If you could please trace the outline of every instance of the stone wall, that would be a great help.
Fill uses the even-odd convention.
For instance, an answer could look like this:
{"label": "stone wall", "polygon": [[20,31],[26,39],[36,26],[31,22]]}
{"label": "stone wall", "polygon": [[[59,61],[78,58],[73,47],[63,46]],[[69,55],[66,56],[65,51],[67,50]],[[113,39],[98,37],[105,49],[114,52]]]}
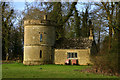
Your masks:
{"label": "stone wall", "polygon": [[78,58],[78,64],[81,65],[86,65],[91,64],[90,57],[90,49],[55,49],[55,64],[65,64],[65,60],[67,59],[67,52],[77,52],[77,57],[78,55],[77,60]]}
{"label": "stone wall", "polygon": [[[23,64],[28,65],[33,65],[46,64],[53,63],[54,59],[54,49],[53,47],[55,43],[55,27],[51,25],[48,25],[47,21],[43,20],[45,21],[33,20],[26,20],[24,23],[24,59]],[[42,33],[42,41],[40,41],[40,36]],[[40,51],[42,51],[42,57],[40,57]]]}
{"label": "stone wall", "polygon": [[[24,45],[45,45],[45,44],[49,46],[54,46],[55,42],[55,27],[51,26],[36,25],[28,25],[24,27]],[[40,34],[44,35],[42,36],[43,40],[44,41],[40,42]]]}
{"label": "stone wall", "polygon": [[[54,54],[52,53],[54,53],[52,49],[50,48],[52,47],[42,46],[25,46],[24,51],[24,64],[29,65],[36,65],[37,62],[37,65],[42,64],[48,64],[53,63],[54,59]],[[42,52],[42,58],[40,58],[40,49]]]}

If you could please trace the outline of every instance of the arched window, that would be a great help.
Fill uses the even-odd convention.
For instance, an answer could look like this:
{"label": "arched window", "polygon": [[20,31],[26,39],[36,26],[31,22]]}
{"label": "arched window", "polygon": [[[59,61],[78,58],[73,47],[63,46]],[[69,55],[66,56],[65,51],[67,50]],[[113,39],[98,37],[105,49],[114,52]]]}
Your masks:
{"label": "arched window", "polygon": [[40,34],[40,42],[42,42],[42,34]]}

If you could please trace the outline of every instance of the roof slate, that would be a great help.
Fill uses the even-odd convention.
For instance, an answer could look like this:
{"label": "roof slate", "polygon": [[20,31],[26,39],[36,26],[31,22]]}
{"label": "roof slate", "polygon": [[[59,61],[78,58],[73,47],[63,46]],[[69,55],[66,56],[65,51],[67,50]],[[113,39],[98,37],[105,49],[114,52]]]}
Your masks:
{"label": "roof slate", "polygon": [[57,41],[56,40],[55,48],[58,49],[86,49],[91,47],[92,46],[92,42],[94,41],[90,40],[88,39],[90,38],[71,38],[67,39],[61,39]]}

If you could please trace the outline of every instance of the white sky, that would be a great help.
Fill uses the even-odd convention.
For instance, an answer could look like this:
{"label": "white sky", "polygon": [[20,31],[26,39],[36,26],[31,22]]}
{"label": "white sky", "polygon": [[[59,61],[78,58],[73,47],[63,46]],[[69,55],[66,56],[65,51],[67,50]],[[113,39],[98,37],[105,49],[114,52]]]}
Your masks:
{"label": "white sky", "polygon": [[[16,10],[20,10],[20,11],[24,10],[25,6],[25,2],[13,2],[12,6],[13,4],[13,6]],[[76,6],[78,10],[79,11],[83,10],[84,7],[85,6],[78,3]]]}
{"label": "white sky", "polygon": [[[52,2],[61,2],[59,1],[68,2],[77,2],[77,0],[2,0],[0,1],[4,1],[8,2],[6,1],[13,2],[26,2],[24,1],[31,2],[35,1],[44,2],[49,2],[47,1]],[[78,2],[116,2],[120,1],[120,0],[78,0]]]}

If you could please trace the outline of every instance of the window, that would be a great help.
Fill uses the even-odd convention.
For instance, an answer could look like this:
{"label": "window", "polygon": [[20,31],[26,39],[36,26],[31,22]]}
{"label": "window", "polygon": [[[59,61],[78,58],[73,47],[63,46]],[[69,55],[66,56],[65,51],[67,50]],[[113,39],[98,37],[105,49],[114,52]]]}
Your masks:
{"label": "window", "polygon": [[74,58],[74,53],[72,53],[72,58]]}
{"label": "window", "polygon": [[70,53],[68,53],[67,56],[67,58],[70,58]]}
{"label": "window", "polygon": [[69,52],[67,54],[67,58],[77,58],[77,53],[75,53],[71,52],[73,53]]}
{"label": "window", "polygon": [[52,54],[50,57],[50,60],[52,60]]}
{"label": "window", "polygon": [[42,58],[42,50],[40,50],[40,58]]}
{"label": "window", "polygon": [[77,53],[75,53],[75,58],[77,58]]}
{"label": "window", "polygon": [[40,34],[40,42],[42,42],[42,34]]}

